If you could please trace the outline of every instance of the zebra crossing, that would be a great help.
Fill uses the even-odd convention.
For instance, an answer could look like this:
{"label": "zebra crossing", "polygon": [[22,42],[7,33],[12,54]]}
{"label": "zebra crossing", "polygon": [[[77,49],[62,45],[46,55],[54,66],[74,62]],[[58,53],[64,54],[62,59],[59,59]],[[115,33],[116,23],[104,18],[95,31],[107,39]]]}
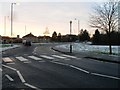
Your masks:
{"label": "zebra crossing", "polygon": [[[8,64],[13,63],[11,64],[15,64],[12,62],[19,61],[25,63],[31,63],[32,60],[40,62],[45,62],[46,60],[44,59],[51,60],[56,61],[54,60],[59,61],[61,58],[61,60],[65,60],[78,59],[77,57],[63,54],[59,55],[44,55],[36,56],[32,55],[24,56],[15,56],[15,58],[14,56],[15,60],[11,59],[11,57],[6,57],[2,58],[2,61]],[[13,58],[13,57],[12,57],[12,58]]]}

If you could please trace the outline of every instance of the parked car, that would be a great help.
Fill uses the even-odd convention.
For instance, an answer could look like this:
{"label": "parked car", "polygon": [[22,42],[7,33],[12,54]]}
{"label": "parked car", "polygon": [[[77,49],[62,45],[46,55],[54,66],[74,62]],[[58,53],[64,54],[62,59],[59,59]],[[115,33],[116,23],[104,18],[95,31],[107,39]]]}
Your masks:
{"label": "parked car", "polygon": [[27,46],[31,46],[31,41],[23,40],[23,45]]}

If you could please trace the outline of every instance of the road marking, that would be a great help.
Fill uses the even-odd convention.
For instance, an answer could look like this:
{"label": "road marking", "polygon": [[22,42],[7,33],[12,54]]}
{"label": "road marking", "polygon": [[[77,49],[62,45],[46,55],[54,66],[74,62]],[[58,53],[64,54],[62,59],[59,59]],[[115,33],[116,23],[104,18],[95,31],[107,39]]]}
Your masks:
{"label": "road marking", "polygon": [[77,57],[68,55],[62,54],[62,56],[69,57],[70,58],[77,59]]}
{"label": "road marking", "polygon": [[[34,86],[27,83],[24,83],[25,85],[33,89],[37,89],[38,90],[38,88]],[[40,89],[39,88],[39,90],[40,90]]]}
{"label": "road marking", "polygon": [[0,68],[0,71],[2,71],[2,68]]}
{"label": "road marking", "polygon": [[17,73],[19,77],[23,84],[24,83],[26,82],[23,77],[19,71],[17,71]]}
{"label": "road marking", "polygon": [[12,62],[13,63],[6,63],[9,64],[16,64]]}
{"label": "road marking", "polygon": [[39,56],[44,58],[53,60],[54,58],[49,56],[43,55],[41,55]]}
{"label": "road marking", "polygon": [[10,76],[6,74],[5,76],[11,81],[14,81]]}
{"label": "road marking", "polygon": [[75,66],[71,65],[68,65],[73,68],[81,71],[86,73],[90,73],[89,72],[85,70]]}
{"label": "road marking", "polygon": [[2,64],[2,66],[3,66],[12,70],[17,71],[17,69],[7,66]]}
{"label": "road marking", "polygon": [[42,59],[35,56],[27,56],[30,58],[36,60],[42,60]]}
{"label": "road marking", "polygon": [[62,56],[56,55],[51,55],[54,57],[62,59],[66,59],[67,58]]}
{"label": "road marking", "polygon": [[22,62],[25,63],[31,63],[31,61],[24,61],[26,62]]}
{"label": "road marking", "polygon": [[52,61],[50,61],[50,62],[61,65],[68,66],[68,64],[58,62]]}
{"label": "road marking", "polygon": [[18,60],[23,61],[27,61],[29,60],[23,57],[16,57]]}
{"label": "road marking", "polygon": [[104,77],[115,79],[120,80],[120,78],[112,76],[100,74],[98,73],[91,73],[91,74]]}
{"label": "road marking", "polygon": [[8,57],[4,58],[2,58],[4,62],[7,62],[5,63],[10,62],[14,62]]}

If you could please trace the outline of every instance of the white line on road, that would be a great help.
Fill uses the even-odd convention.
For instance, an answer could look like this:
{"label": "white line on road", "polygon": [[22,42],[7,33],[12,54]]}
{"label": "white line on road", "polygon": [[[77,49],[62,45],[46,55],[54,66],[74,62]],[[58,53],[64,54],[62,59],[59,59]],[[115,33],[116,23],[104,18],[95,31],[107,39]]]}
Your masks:
{"label": "white line on road", "polygon": [[5,76],[11,81],[14,81],[10,76],[6,74]]}
{"label": "white line on road", "polygon": [[2,68],[0,68],[0,71],[2,71]]}
{"label": "white line on road", "polygon": [[6,63],[9,64],[16,64],[14,63]]}
{"label": "white line on road", "polygon": [[8,57],[4,58],[2,58],[4,62],[14,62]]}
{"label": "white line on road", "polygon": [[23,61],[27,61],[29,60],[23,57],[16,57],[18,60]]}
{"label": "white line on road", "polygon": [[2,66],[3,66],[12,70],[17,71],[17,69],[7,66],[2,64]]}
{"label": "white line on road", "polygon": [[91,73],[91,74],[104,77],[115,79],[120,80],[120,78],[112,76],[100,74],[98,73]]}
{"label": "white line on road", "polygon": [[68,66],[68,64],[58,62],[52,61],[50,61],[50,62],[61,65]]}
{"label": "white line on road", "polygon": [[31,61],[24,61],[26,62],[22,62],[25,63],[31,63]]}
{"label": "white line on road", "polygon": [[17,73],[19,77],[23,84],[24,82],[25,84],[25,81],[23,77],[19,71],[17,71]]}
{"label": "white line on road", "polygon": [[16,69],[2,64],[2,66],[3,66],[12,70],[16,71],[22,83],[25,83],[26,82],[20,72],[21,71],[19,71]]}
{"label": "white line on road", "polygon": [[66,59],[66,57],[55,55],[51,55],[54,57],[62,59]]}
{"label": "white line on road", "polygon": [[77,59],[77,57],[68,55],[62,54],[62,56],[69,57],[70,58]]}
{"label": "white line on road", "polygon": [[72,65],[68,65],[73,68],[81,71],[86,73],[90,73],[89,72],[85,70]]}
{"label": "white line on road", "polygon": [[35,56],[27,56],[30,58],[36,60],[42,60],[42,58],[39,58]]}
{"label": "white line on road", "polygon": [[[24,83],[25,85],[33,89],[37,89],[38,90],[38,88],[34,86],[27,83]],[[40,90],[40,89],[39,88],[39,90]]]}
{"label": "white line on road", "polygon": [[54,58],[49,56],[43,55],[41,55],[39,56],[47,59],[52,59],[53,61]]}

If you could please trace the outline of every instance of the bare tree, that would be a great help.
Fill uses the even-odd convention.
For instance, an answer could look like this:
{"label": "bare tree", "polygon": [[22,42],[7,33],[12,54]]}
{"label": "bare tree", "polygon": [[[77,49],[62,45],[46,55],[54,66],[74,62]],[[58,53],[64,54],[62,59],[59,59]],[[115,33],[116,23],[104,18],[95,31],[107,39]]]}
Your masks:
{"label": "bare tree", "polygon": [[94,11],[94,14],[91,15],[90,22],[90,26],[94,28],[97,28],[103,30],[107,33],[109,40],[109,51],[110,49],[109,53],[112,54],[111,41],[111,34],[110,36],[111,31],[119,30],[118,29],[118,2],[116,2],[112,0],[108,1],[110,2],[105,2],[99,5],[98,4],[96,8],[94,8],[95,13]]}

